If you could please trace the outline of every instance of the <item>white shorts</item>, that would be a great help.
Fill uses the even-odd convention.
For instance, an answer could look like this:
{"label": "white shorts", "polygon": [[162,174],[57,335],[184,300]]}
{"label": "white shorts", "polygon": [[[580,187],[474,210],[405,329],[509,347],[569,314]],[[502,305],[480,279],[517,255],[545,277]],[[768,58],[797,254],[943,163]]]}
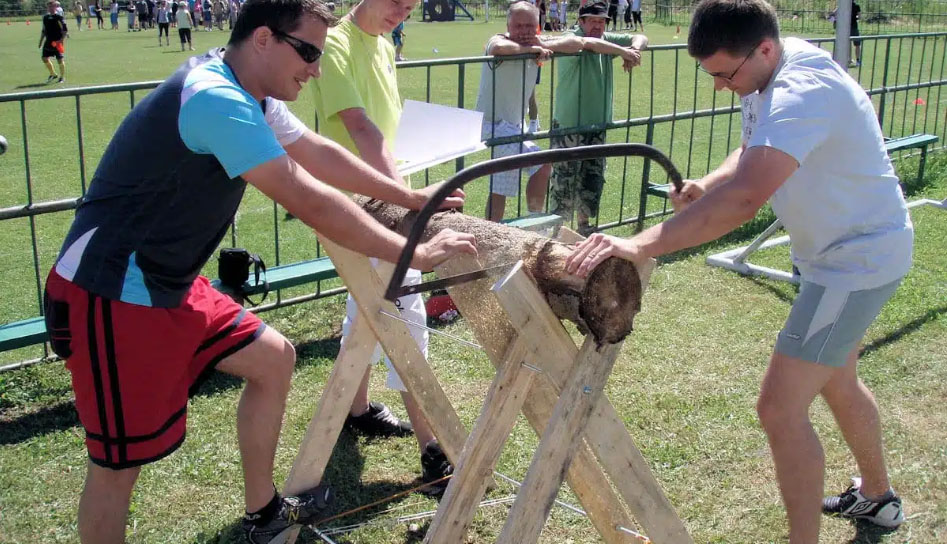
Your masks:
{"label": "white shorts", "polygon": [[[427,325],[427,316],[424,302],[421,294],[413,294],[399,298],[395,303],[404,319],[423,326]],[[343,322],[341,341],[343,345],[358,315],[357,304],[349,293],[346,302],[346,316]],[[407,325],[411,335],[426,358],[428,354],[429,333],[426,329],[415,326]],[[386,384],[389,389],[405,392],[406,388],[394,368],[389,358],[385,355],[385,363],[388,369],[388,374]],[[422,278],[421,271],[414,269],[408,269],[403,285],[412,285],[420,283]],[[373,364],[378,362],[383,353],[381,346],[377,343],[370,360]],[[373,258],[371,261],[373,266],[377,264],[377,260]]]}
{"label": "white shorts", "polygon": [[[520,178],[520,170],[516,169],[491,175],[490,184],[490,192],[508,197],[514,197],[519,194]],[[521,126],[501,120],[494,124],[485,119],[482,125],[482,139],[496,138],[513,136],[521,134]],[[531,141],[525,141],[521,143],[513,143],[494,146],[492,158],[499,158],[540,151],[540,147]],[[540,166],[522,169],[530,176],[538,170]]]}

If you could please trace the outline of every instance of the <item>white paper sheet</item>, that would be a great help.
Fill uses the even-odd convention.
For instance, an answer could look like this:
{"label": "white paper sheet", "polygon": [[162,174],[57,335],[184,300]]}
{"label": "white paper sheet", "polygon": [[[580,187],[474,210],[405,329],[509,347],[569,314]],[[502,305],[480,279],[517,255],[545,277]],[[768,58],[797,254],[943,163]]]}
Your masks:
{"label": "white paper sheet", "polygon": [[482,112],[475,111],[410,100],[406,100],[399,124],[395,145],[394,154],[397,161],[399,173],[407,175],[486,148],[480,138],[481,134]]}

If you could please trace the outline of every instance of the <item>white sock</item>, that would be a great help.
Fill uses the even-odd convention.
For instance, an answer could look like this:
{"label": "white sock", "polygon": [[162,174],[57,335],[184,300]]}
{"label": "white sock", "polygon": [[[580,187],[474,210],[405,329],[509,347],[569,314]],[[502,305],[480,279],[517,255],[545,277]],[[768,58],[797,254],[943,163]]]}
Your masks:
{"label": "white sock", "polygon": [[529,132],[534,133],[539,131],[540,127],[538,119],[531,119],[529,122]]}

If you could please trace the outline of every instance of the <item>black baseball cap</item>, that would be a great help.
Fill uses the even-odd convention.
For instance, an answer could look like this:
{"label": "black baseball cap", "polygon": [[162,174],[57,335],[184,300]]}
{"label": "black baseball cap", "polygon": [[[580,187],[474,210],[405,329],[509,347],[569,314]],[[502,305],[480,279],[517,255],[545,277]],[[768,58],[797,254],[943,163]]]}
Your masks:
{"label": "black baseball cap", "polygon": [[608,12],[608,7],[604,1],[597,1],[592,3],[588,3],[579,9],[579,17],[599,17],[607,19],[610,19]]}

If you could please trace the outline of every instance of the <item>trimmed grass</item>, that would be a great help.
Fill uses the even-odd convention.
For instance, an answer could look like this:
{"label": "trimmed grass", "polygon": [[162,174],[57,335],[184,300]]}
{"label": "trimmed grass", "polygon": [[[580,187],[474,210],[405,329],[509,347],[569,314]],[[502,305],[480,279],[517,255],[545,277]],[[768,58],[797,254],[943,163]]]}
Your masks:
{"label": "trimmed grass", "polygon": [[[706,254],[745,241],[773,219],[766,210],[754,222],[719,242],[668,257],[655,273],[634,333],[625,344],[607,392],[697,542],[737,543],[785,542],[785,522],[766,441],[754,413],[755,397],[776,332],[786,317],[795,290],[782,283],[741,277],[702,264]],[[942,248],[947,232],[947,214],[922,207],[912,213],[917,233],[914,269],[869,332],[861,372],[882,408],[888,461],[894,483],[904,498],[910,522],[895,533],[881,534],[837,520],[824,520],[823,542],[943,543],[947,536],[947,460],[947,370],[942,363],[947,349],[947,261]],[[82,432],[72,407],[69,377],[59,362],[0,375],[0,542],[76,542],[76,509],[86,461]],[[128,533],[129,542],[239,543],[241,475],[233,422],[240,389],[238,381],[216,375],[190,403],[188,441],[171,457],[144,469],[132,503]],[[278,484],[285,479],[336,355],[344,301],[337,297],[266,313],[265,320],[296,343],[299,358],[276,461]],[[326,474],[339,493],[339,512],[410,488],[420,469],[413,438],[369,442],[342,434]],[[152,45],[154,34],[97,31],[81,33],[69,43],[70,85],[157,79],[166,76],[185,57]],[[80,189],[73,99],[56,99],[27,105],[35,199],[75,197]],[[715,100],[706,81],[697,80],[686,53],[655,52],[654,101],[649,101],[651,58],[632,77],[631,91],[618,81],[615,118],[632,117],[691,109],[695,84],[700,108]],[[432,338],[430,362],[463,422],[471,427],[494,372],[483,354],[436,336]],[[28,220],[16,220],[0,228],[0,322],[35,313]],[[712,131],[708,119],[659,126],[654,141],[694,176],[725,155],[727,135],[738,138],[739,119],[717,118]],[[281,212],[256,193],[248,194],[237,221],[239,243],[272,257],[272,224],[280,227],[283,263],[314,254],[313,236],[299,221],[283,222]],[[437,46],[440,57],[473,55],[500,25],[495,23],[409,24],[405,55],[422,59]],[[35,50],[36,28],[0,26],[0,91],[46,79]],[[86,171],[89,175],[129,104],[127,94],[82,98]],[[19,133],[19,105],[0,103],[0,133],[11,139],[11,151],[0,158],[0,208],[24,202],[22,149],[11,136]],[[827,454],[827,491],[842,489],[856,469],[824,403],[816,402],[811,413]],[[906,42],[889,82],[942,73],[944,39],[925,46]],[[916,160],[908,159],[897,164],[911,197],[943,198],[947,192],[947,157],[934,156],[922,184],[913,184]],[[500,458],[499,471],[521,480],[538,440],[521,418]],[[940,133],[940,89],[922,90],[928,109],[913,106],[914,93],[901,93],[887,108],[911,127],[911,114],[920,112],[919,128]],[[556,507],[541,542],[598,542],[587,520]],[[334,539],[340,542],[382,544],[419,541],[407,524],[382,521]],[[68,225],[69,213],[38,218],[41,271],[50,265]],[[333,527],[433,509],[433,500],[411,494],[392,503],[399,511],[382,514],[379,507],[332,523]],[[604,206],[609,218],[638,209],[636,199],[620,203],[623,161],[612,161]],[[481,509],[468,541],[493,542],[500,531],[508,505]],[[456,103],[456,67],[431,69],[432,101]],[[410,69],[401,76],[404,97],[425,99],[425,69]],[[373,375],[373,396],[403,413],[397,396],[383,387],[383,371]],[[786,248],[764,251],[753,262],[787,268]],[[465,77],[465,105],[473,106],[480,71],[470,68]],[[539,102],[545,127],[548,123],[550,70],[544,70]],[[652,43],[673,43],[673,29],[649,25]],[[637,195],[641,163],[632,159],[626,178],[630,193]],[[862,83],[878,86],[877,59],[862,69]],[[195,33],[201,47],[224,42],[224,33]],[[304,119],[311,119],[311,106],[305,93],[292,108]],[[471,210],[482,210],[483,185],[470,187]],[[471,338],[462,320],[444,329],[451,334]],[[628,130],[631,141],[644,141],[644,127]],[[511,489],[502,483],[490,497],[508,497]],[[447,165],[430,174],[432,181],[453,172]],[[24,358],[22,351],[4,354],[4,361]],[[625,131],[611,131],[610,140],[625,140]],[[564,489],[560,498],[575,505],[572,494]],[[301,541],[318,542],[309,531]],[[689,151],[692,125],[695,144]]]}

